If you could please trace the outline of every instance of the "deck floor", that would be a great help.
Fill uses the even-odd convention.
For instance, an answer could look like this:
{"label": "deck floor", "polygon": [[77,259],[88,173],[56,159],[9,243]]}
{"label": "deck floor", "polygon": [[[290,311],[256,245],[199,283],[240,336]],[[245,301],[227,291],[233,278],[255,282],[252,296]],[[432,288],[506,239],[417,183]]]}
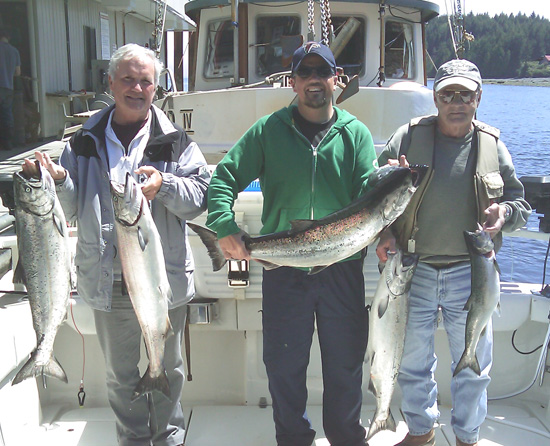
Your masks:
{"label": "deck floor", "polygon": [[[188,430],[185,442],[186,446],[275,446],[271,407],[263,408],[251,406],[199,406],[188,410]],[[56,421],[28,431],[20,445],[38,444],[45,446],[117,446],[113,414],[109,408],[85,408],[67,411]],[[545,426],[541,420],[545,419],[545,408],[539,405],[499,402],[490,404],[489,415],[482,428],[480,446],[550,445],[550,426]],[[398,424],[397,432],[384,431],[377,434],[369,442],[369,446],[390,446],[400,441],[406,434],[407,428],[398,407],[394,407],[392,411]],[[440,423],[436,430],[436,445],[441,446],[455,446],[455,439],[450,424],[450,409],[442,407]],[[307,408],[314,427],[319,431],[314,446],[329,446],[328,441],[324,438],[321,426],[322,411],[320,405]],[[365,406],[362,412],[366,425],[374,413],[374,406]]]}

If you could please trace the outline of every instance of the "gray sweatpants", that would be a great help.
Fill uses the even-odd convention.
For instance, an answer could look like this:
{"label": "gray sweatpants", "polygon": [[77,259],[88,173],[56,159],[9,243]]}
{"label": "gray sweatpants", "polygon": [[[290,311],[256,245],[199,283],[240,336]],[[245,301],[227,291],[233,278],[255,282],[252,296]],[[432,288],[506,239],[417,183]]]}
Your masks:
{"label": "gray sweatpants", "polygon": [[133,308],[123,304],[109,312],[94,310],[95,323],[100,344],[105,358],[107,391],[109,402],[115,414],[118,441],[120,446],[175,446],[183,443],[185,432],[185,423],[180,401],[185,375],[181,349],[187,309],[186,305],[168,311],[174,333],[166,341],[164,363],[170,385],[171,401],[159,392],[154,392],[146,397],[142,396],[131,403],[131,399],[134,389],[140,379],[138,365],[140,358],[141,329]]}

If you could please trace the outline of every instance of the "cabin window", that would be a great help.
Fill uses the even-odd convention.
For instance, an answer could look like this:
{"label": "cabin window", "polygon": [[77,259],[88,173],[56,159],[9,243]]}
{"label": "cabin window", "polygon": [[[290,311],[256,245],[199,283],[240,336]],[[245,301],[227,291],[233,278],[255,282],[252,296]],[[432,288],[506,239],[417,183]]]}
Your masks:
{"label": "cabin window", "polygon": [[344,74],[348,76],[361,75],[365,70],[365,57],[366,29],[364,19],[342,16],[332,16],[332,21],[335,37],[331,45],[338,67],[344,68]]}
{"label": "cabin window", "polygon": [[279,72],[289,71],[294,51],[304,42],[301,33],[301,22],[299,16],[263,16],[256,19],[256,73],[260,76],[265,76]]}
{"label": "cabin window", "polygon": [[415,77],[415,67],[413,37],[413,29],[411,24],[393,20],[386,21],[385,38],[385,74],[387,79],[408,79]]}
{"label": "cabin window", "polygon": [[207,26],[207,39],[206,43],[204,76],[207,78],[222,78],[234,76],[234,28],[229,19],[209,22]]}

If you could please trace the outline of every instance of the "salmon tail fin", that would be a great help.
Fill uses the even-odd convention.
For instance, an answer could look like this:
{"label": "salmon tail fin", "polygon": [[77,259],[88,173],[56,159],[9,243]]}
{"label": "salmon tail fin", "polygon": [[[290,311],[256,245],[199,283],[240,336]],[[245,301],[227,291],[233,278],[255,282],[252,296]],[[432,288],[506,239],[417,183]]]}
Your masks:
{"label": "salmon tail fin", "polygon": [[57,360],[52,355],[46,364],[40,364],[36,362],[36,351],[32,353],[30,358],[23,366],[13,379],[12,384],[13,385],[17,384],[28,378],[39,376],[46,376],[58,379],[68,384],[68,378],[63,368]]}
{"label": "salmon tail fin", "polygon": [[390,430],[396,433],[396,424],[390,409],[388,412],[388,417],[383,418],[382,414],[379,414],[377,409],[374,417],[372,422],[370,425],[368,433],[366,439],[367,441],[371,438],[377,433],[384,430]]}
{"label": "salmon tail fin", "polygon": [[225,258],[219,246],[217,236],[215,232],[201,226],[188,222],[187,224],[200,238],[203,243],[206,247],[209,255],[211,259],[214,271],[220,270],[225,264],[227,260]]}
{"label": "salmon tail fin", "polygon": [[467,368],[471,369],[479,376],[481,373],[480,366],[477,358],[475,354],[471,355],[466,351],[465,351],[462,356],[454,371],[453,376],[454,377],[461,371]]}
{"label": "salmon tail fin", "polygon": [[170,387],[167,376],[165,371],[157,377],[152,377],[150,371],[149,366],[141,379],[138,383],[135,389],[133,395],[131,399],[132,402],[138,398],[143,395],[150,394],[155,390],[159,391],[167,397],[167,399],[171,401]]}

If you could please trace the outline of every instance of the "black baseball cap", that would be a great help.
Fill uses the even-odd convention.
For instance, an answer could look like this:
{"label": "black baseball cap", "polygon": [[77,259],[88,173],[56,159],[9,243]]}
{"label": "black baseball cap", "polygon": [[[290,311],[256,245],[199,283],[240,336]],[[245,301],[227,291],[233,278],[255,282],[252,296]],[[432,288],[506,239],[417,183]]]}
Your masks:
{"label": "black baseball cap", "polygon": [[329,47],[322,43],[318,42],[311,41],[305,43],[295,51],[292,60],[291,70],[294,74],[298,68],[305,57],[311,54],[316,54],[320,56],[327,64],[332,70],[334,74],[336,74],[337,68],[335,59],[333,54]]}

